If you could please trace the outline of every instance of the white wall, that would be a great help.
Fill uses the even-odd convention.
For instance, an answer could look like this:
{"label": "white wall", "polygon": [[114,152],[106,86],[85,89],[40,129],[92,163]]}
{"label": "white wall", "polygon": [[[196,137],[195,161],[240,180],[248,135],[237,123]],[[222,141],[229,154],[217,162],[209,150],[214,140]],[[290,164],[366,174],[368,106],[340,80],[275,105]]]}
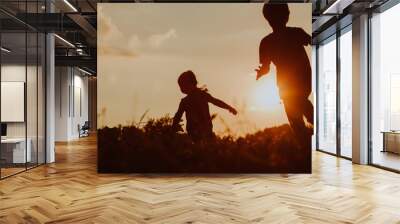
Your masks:
{"label": "white wall", "polygon": [[85,121],[88,121],[88,77],[75,68],[69,67],[56,67],[55,97],[55,141],[68,141],[79,138],[78,125],[83,125]]}
{"label": "white wall", "polygon": [[[45,145],[44,138],[45,133],[44,128],[45,123],[44,116],[44,81],[43,79],[44,75],[40,66],[38,68],[36,66],[25,66],[25,64],[5,64],[1,66],[1,82],[24,82],[26,85],[26,107],[22,108],[23,112],[27,114],[26,121],[22,122],[5,122],[7,125],[7,138],[25,138],[25,134],[29,140],[30,148],[31,148],[32,162],[36,162],[36,158],[38,158],[40,163],[44,163],[44,150]],[[10,108],[1,108],[1,110],[6,110]],[[6,95],[1,97],[7,97]]]}
{"label": "white wall", "polygon": [[68,127],[69,107],[69,103],[68,105],[69,98],[68,94],[69,90],[70,79],[69,68],[65,67],[56,67],[55,72],[55,141],[67,141],[68,139],[69,125]]}
{"label": "white wall", "polygon": [[[1,81],[18,81],[25,82],[25,65],[5,65],[1,66]],[[7,137],[25,137],[25,123],[23,122],[19,122],[15,123],[7,123]],[[0,108],[3,110],[6,108]]]}
{"label": "white wall", "polygon": [[[14,81],[23,82],[27,83],[25,79],[26,73],[26,69],[25,65],[1,65],[1,81],[4,82]],[[7,122],[7,137],[25,137],[25,122]],[[27,88],[27,98],[31,97],[33,99],[27,99],[27,103],[35,102],[35,105],[26,105],[36,108],[36,88]],[[27,121],[29,122],[33,121],[36,122],[37,116],[36,118],[36,113],[28,113]],[[27,69],[28,74],[36,74],[36,67],[28,66]],[[32,83],[33,80],[28,77],[30,86],[36,86],[36,81]],[[28,128],[34,126],[32,125],[28,125]],[[28,130],[28,133],[34,133],[32,132]],[[7,108],[2,108],[0,109],[4,110]],[[36,126],[34,128],[36,131]]]}
{"label": "white wall", "polygon": [[86,77],[81,76],[81,72],[77,76],[75,72],[74,79],[74,84],[73,82],[74,90],[73,95],[74,103],[73,101],[74,107],[72,110],[72,114],[71,127],[72,127],[71,134],[74,138],[79,137],[78,126],[79,125],[83,125],[85,121],[88,121],[88,104],[89,106],[88,99],[88,77],[84,76]]}

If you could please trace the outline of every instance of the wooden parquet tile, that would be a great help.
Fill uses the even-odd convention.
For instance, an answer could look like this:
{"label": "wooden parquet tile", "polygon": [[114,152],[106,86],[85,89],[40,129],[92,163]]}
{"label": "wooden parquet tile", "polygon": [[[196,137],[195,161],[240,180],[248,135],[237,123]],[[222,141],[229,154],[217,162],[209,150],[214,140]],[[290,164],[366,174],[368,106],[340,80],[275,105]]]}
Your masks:
{"label": "wooden parquet tile", "polygon": [[353,165],[351,162],[318,152],[313,152],[313,175],[307,175],[178,175],[156,175],[96,174],[96,138],[91,137],[66,144],[57,144],[56,163],[40,167],[7,179],[0,181],[0,223],[132,223],[306,223],[400,223],[400,175],[368,166]]}

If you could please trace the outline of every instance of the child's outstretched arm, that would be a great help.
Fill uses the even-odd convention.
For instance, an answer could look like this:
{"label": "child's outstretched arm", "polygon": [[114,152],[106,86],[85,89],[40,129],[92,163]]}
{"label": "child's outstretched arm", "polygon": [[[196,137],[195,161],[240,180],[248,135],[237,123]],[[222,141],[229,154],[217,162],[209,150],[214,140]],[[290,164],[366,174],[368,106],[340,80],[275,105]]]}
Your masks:
{"label": "child's outstretched arm", "polygon": [[173,117],[173,122],[172,127],[177,131],[181,131],[182,129],[180,125],[179,124],[181,120],[182,116],[184,112],[184,109],[182,105],[182,100],[179,105],[178,111],[175,114],[174,119]]}
{"label": "child's outstretched arm", "polygon": [[223,101],[219,99],[215,98],[210,95],[209,102],[219,107],[227,110],[233,114],[236,115],[237,113],[236,109],[231,106],[227,104]]}
{"label": "child's outstretched arm", "polygon": [[256,69],[255,70],[257,73],[256,80],[257,80],[263,76],[264,75],[268,74],[270,69],[270,65],[269,64],[267,65],[262,64]]}
{"label": "child's outstretched arm", "polygon": [[263,39],[260,44],[259,51],[259,60],[260,64],[258,68],[254,70],[257,72],[256,81],[264,75],[268,74],[270,70],[271,58],[270,58],[271,56],[269,55],[270,51],[268,47],[267,40],[265,39]]}

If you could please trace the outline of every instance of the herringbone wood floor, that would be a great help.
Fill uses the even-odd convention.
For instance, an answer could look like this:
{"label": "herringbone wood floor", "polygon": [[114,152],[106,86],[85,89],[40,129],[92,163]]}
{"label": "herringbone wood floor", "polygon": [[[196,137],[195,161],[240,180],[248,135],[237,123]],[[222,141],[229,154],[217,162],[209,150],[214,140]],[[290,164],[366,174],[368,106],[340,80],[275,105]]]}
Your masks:
{"label": "herringbone wood floor", "polygon": [[155,175],[150,176],[117,174],[100,175],[96,173],[96,157],[95,138],[87,138],[81,141],[57,145],[57,163],[40,167],[10,178],[0,181],[0,223],[153,223],[324,223],[400,223],[400,175],[381,170],[373,167],[353,165],[348,161],[317,152],[313,153],[313,175]]}

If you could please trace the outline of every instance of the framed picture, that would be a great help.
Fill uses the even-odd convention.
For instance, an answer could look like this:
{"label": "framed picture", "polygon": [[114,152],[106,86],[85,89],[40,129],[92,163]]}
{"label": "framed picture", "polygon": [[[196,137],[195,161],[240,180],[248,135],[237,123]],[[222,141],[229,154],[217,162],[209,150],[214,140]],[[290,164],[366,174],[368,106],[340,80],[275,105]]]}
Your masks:
{"label": "framed picture", "polygon": [[98,172],[161,173],[311,173],[311,137],[313,133],[313,106],[311,88],[311,4],[306,3],[276,4],[246,3],[231,3],[111,4],[98,4]]}

